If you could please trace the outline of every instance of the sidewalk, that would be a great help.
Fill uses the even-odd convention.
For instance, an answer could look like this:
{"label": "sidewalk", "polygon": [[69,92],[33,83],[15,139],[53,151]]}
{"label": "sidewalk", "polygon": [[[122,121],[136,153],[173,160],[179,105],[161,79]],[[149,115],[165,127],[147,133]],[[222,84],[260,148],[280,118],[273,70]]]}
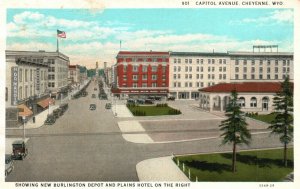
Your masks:
{"label": "sidewalk", "polygon": [[186,176],[176,165],[173,161],[171,156],[167,156],[169,157],[163,157],[145,160],[140,162],[136,165],[136,169],[139,180],[139,181],[146,182],[144,181],[149,182],[153,181],[158,182],[190,182],[190,181]]}
{"label": "sidewalk", "polygon": [[[33,129],[38,128],[44,125],[44,121],[46,120],[48,114],[50,114],[54,112],[52,111],[58,108],[60,104],[68,102],[71,99],[72,95],[76,94],[79,91],[89,82],[87,81],[85,81],[83,85],[79,88],[81,89],[75,90],[73,91],[62,99],[57,99],[55,105],[50,105],[50,108],[45,109],[42,113],[41,111],[40,113],[35,115],[35,123],[33,123],[32,116],[25,124],[25,129]],[[21,127],[13,128],[5,128],[8,129],[12,130],[15,129],[23,129],[23,125],[19,126]]]}

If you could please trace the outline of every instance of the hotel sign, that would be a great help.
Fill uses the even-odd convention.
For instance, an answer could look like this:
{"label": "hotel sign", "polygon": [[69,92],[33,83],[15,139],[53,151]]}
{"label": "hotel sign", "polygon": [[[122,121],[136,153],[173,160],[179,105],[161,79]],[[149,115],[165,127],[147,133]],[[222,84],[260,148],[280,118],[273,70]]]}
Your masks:
{"label": "hotel sign", "polygon": [[36,90],[39,91],[40,91],[40,68],[36,68]]}
{"label": "hotel sign", "polygon": [[11,82],[12,82],[11,89],[11,104],[15,106],[18,105],[18,67],[16,66],[14,67],[12,67],[12,72],[11,70],[12,75]]}

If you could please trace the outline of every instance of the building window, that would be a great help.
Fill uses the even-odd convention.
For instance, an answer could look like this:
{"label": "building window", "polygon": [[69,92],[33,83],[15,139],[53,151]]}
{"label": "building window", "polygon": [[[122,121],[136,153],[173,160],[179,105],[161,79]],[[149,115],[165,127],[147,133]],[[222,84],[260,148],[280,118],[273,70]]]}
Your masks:
{"label": "building window", "polygon": [[185,82],[185,87],[188,87],[188,82]]}
{"label": "building window", "polygon": [[219,67],[219,72],[222,72],[222,67]]}
{"label": "building window", "polygon": [[[28,71],[29,70],[25,69],[25,82],[28,82]],[[27,98],[26,96],[25,98]]]}
{"label": "building window", "polygon": [[176,79],[176,74],[173,74],[173,78]]}
{"label": "building window", "polygon": [[199,79],[199,74],[196,74],[196,79]]}
{"label": "building window", "polygon": [[250,100],[250,107],[257,107],[257,101],[256,97],[252,97]]}
{"label": "building window", "polygon": [[226,59],[223,59],[223,64],[226,64]]}
{"label": "building window", "polygon": [[190,82],[189,85],[189,87],[192,87],[192,82]]}
{"label": "building window", "polygon": [[251,73],[255,73],[255,67],[251,67]]}
{"label": "building window", "polygon": [[253,65],[255,65],[255,60],[252,60],[251,63]]}
{"label": "building window", "polygon": [[181,82],[178,82],[178,86],[180,89],[181,86]]}
{"label": "building window", "polygon": [[275,67],[275,73],[278,73],[278,67]]}
{"label": "building window", "polygon": [[259,69],[259,73],[263,73],[263,67],[260,67]]}
{"label": "building window", "polygon": [[157,79],[157,75],[152,75],[152,80],[156,80]]}
{"label": "building window", "polygon": [[263,60],[260,60],[259,63],[260,66],[264,65],[263,64]]}
{"label": "building window", "polygon": [[270,74],[267,74],[267,79],[271,79],[270,76]]}
{"label": "building window", "polygon": [[175,63],[177,63],[177,59],[175,57],[174,62]]}
{"label": "building window", "polygon": [[223,80],[227,79],[226,78],[226,74],[223,74]]}
{"label": "building window", "polygon": [[133,66],[133,71],[136,72],[138,71],[138,66],[134,65],[136,66]]}
{"label": "building window", "polygon": [[188,63],[188,59],[185,59],[185,63],[187,64]]}
{"label": "building window", "polygon": [[215,70],[215,67],[212,67],[212,72],[216,71]]}
{"label": "building window", "polygon": [[142,88],[147,88],[147,83],[142,83]]}
{"label": "building window", "polygon": [[235,72],[239,72],[239,67],[235,67]]}
{"label": "building window", "polygon": [[19,81],[22,82],[22,69],[20,69],[19,72]]}
{"label": "building window", "polygon": [[127,72],[127,66],[125,64],[123,67],[123,72]]}
{"label": "building window", "polygon": [[223,79],[222,78],[222,74],[219,74],[219,80]]}
{"label": "building window", "polygon": [[174,72],[178,71],[177,70],[177,67],[175,65],[174,67]]}
{"label": "building window", "polygon": [[199,66],[198,65],[196,69],[198,73],[200,70]]}
{"label": "building window", "polygon": [[162,66],[162,72],[165,73],[166,71],[166,66]]}
{"label": "building window", "polygon": [[235,79],[239,79],[239,75],[237,74],[235,74]]}
{"label": "building window", "polygon": [[203,74],[200,74],[200,79],[203,79]]}
{"label": "building window", "polygon": [[178,63],[180,64],[181,63],[181,59],[178,59]]}
{"label": "building window", "polygon": [[222,59],[219,59],[219,64],[222,64]]}
{"label": "building window", "polygon": [[243,79],[247,79],[247,75],[245,74],[243,74]]}
{"label": "building window", "polygon": [[192,74],[189,74],[189,79],[192,79]]}
{"label": "building window", "polygon": [[152,66],[152,72],[157,72],[157,66]]}
{"label": "building window", "polygon": [[201,58],[200,63],[203,64],[204,60],[202,59]]}
{"label": "building window", "polygon": [[255,75],[253,74],[251,74],[251,79],[255,79]]}
{"label": "building window", "polygon": [[143,80],[147,80],[147,75],[145,74],[143,74],[142,78]]}
{"label": "building window", "polygon": [[22,99],[23,97],[22,91],[22,87],[19,87],[19,99]]}
{"label": "building window", "polygon": [[192,59],[189,59],[189,63],[191,64],[192,63]]}
{"label": "building window", "polygon": [[244,59],[243,64],[245,67],[247,65],[247,61],[248,60]]}
{"label": "building window", "polygon": [[241,107],[245,107],[245,98],[244,97],[240,97],[238,101],[239,106]]}
{"label": "building window", "polygon": [[138,84],[137,83],[133,83],[133,88],[137,88]]}
{"label": "building window", "polygon": [[226,72],[226,67],[223,67],[223,72]]}
{"label": "building window", "polygon": [[188,79],[188,74],[185,74],[185,79]]}
{"label": "building window", "polygon": [[286,60],[283,60],[283,66],[286,66]]}
{"label": "building window", "polygon": [[288,66],[287,68],[287,72],[289,73],[290,72],[290,68]]}
{"label": "building window", "polygon": [[270,66],[270,60],[267,60],[267,66]]}
{"label": "building window", "polygon": [[275,66],[278,66],[278,60],[275,60]]}
{"label": "building window", "polygon": [[138,75],[132,75],[132,79],[134,80],[138,80]]}
{"label": "building window", "polygon": [[211,69],[209,68],[211,67],[208,67],[208,71],[209,73]]}
{"label": "building window", "polygon": [[201,72],[203,72],[203,67],[200,68]]}
{"label": "building window", "polygon": [[215,75],[213,73],[212,75],[212,79],[215,79]]}
{"label": "building window", "polygon": [[208,64],[212,63],[211,62],[211,59],[208,59]]}
{"label": "building window", "polygon": [[152,87],[157,87],[157,83],[152,83]]}
{"label": "building window", "polygon": [[143,72],[147,72],[147,66],[143,65],[142,70]]}
{"label": "building window", "polygon": [[283,73],[287,72],[286,71],[286,67],[283,67]]}
{"label": "building window", "polygon": [[196,59],[196,63],[199,64],[200,63],[199,59]]}
{"label": "building window", "polygon": [[8,101],[8,88],[6,86],[5,91],[5,101]]}
{"label": "building window", "polygon": [[210,74],[208,74],[208,79],[210,79]]}
{"label": "building window", "polygon": [[127,80],[127,75],[123,75],[123,80]]}
{"label": "building window", "polygon": [[178,72],[182,71],[181,70],[181,67],[179,65],[178,67]]}
{"label": "building window", "polygon": [[247,72],[247,67],[243,67],[243,71],[244,73]]}
{"label": "building window", "polygon": [[261,73],[259,76],[259,79],[263,79],[263,75]]}
{"label": "building window", "polygon": [[189,72],[192,72],[192,66],[189,67]]}
{"label": "building window", "polygon": [[188,66],[185,66],[185,72],[188,72]]}
{"label": "building window", "polygon": [[179,80],[181,77],[181,75],[179,74],[177,76]]}
{"label": "building window", "polygon": [[239,64],[239,60],[237,60],[239,59],[235,60],[235,65],[238,65]]}
{"label": "building window", "polygon": [[212,64],[216,63],[215,62],[215,59],[212,59]]}
{"label": "building window", "polygon": [[276,73],[275,75],[275,79],[278,79],[278,75]]}

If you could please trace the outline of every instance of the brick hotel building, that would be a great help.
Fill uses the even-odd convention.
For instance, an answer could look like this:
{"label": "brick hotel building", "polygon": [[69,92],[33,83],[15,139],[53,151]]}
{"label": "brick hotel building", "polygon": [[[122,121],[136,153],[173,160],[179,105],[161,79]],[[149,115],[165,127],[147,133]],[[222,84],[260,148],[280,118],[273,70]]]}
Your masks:
{"label": "brick hotel building", "polygon": [[158,52],[150,51],[146,52],[124,51],[120,51],[116,57],[117,63],[115,66],[116,81],[115,85],[112,90],[113,94],[119,96],[148,96],[152,95],[159,96],[167,96],[169,91],[168,92],[169,84],[169,52]]}

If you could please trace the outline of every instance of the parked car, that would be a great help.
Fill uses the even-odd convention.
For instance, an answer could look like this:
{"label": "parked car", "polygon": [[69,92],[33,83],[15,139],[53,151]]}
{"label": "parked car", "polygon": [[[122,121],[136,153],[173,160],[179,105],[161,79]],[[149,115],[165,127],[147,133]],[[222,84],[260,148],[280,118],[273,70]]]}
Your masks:
{"label": "parked car", "polygon": [[149,96],[148,99],[153,100],[155,100],[155,97],[153,96]]}
{"label": "parked car", "polygon": [[157,100],[160,101],[162,97],[160,96],[156,96],[154,97],[156,101]]}
{"label": "parked car", "polygon": [[127,99],[127,104],[135,104],[137,102],[133,99]]}
{"label": "parked car", "polygon": [[12,159],[18,159],[22,160],[27,156],[28,152],[27,145],[27,140],[29,139],[24,139],[26,140],[17,140],[12,143],[13,149],[12,155]]}
{"label": "parked car", "polygon": [[106,103],[105,108],[107,109],[111,109],[111,103]]}
{"label": "parked car", "polygon": [[92,98],[96,98],[96,94],[92,94]]}
{"label": "parked car", "polygon": [[173,96],[171,96],[166,99],[169,101],[174,101],[175,99],[175,97]]}
{"label": "parked car", "polygon": [[90,104],[90,105],[89,109],[92,110],[96,110],[96,105],[94,104]]}
{"label": "parked car", "polygon": [[145,100],[143,99],[137,99],[136,103],[137,102],[139,104],[145,104]]}
{"label": "parked car", "polygon": [[145,104],[154,104],[154,100],[152,99],[146,99],[145,102]]}
{"label": "parked car", "polygon": [[13,171],[14,167],[14,163],[12,158],[10,154],[5,154],[5,177],[10,173]]}

